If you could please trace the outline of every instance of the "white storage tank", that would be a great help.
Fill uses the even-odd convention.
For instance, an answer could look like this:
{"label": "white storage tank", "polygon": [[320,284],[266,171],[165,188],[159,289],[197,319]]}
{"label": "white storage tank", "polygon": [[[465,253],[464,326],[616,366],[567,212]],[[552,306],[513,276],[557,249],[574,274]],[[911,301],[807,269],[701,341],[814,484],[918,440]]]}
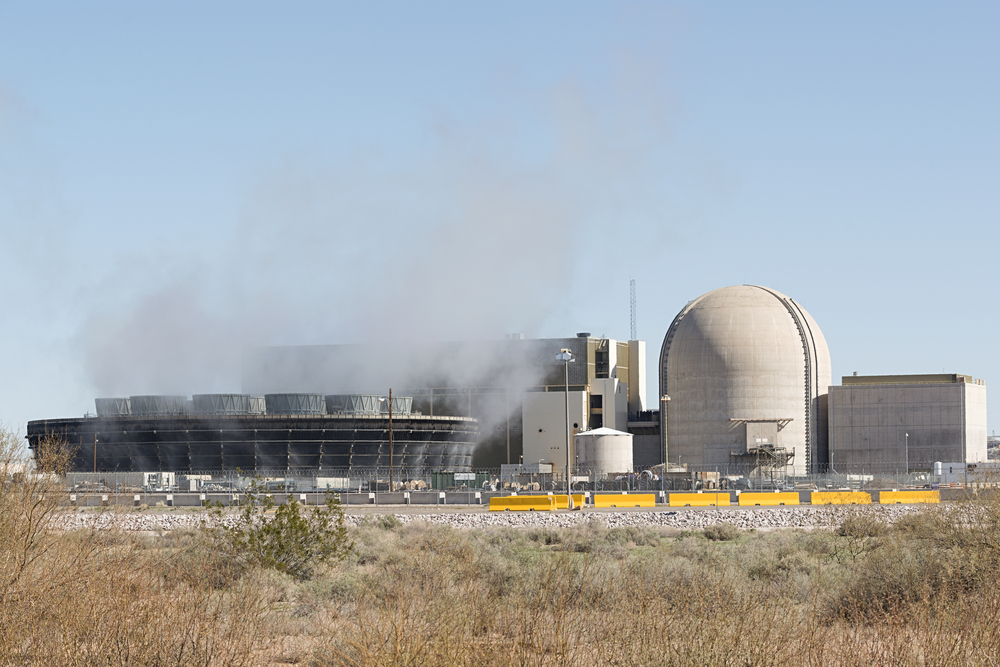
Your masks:
{"label": "white storage tank", "polygon": [[576,459],[576,474],[595,473],[598,478],[604,477],[609,473],[618,473],[631,472],[633,468],[633,434],[627,433],[608,428],[600,428],[592,430],[580,432],[575,435],[574,439]]}

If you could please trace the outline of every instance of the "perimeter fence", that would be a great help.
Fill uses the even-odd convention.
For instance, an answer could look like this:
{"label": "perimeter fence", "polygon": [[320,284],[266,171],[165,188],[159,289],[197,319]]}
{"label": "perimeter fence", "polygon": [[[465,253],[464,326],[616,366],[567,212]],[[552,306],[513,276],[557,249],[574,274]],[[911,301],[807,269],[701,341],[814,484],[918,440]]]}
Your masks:
{"label": "perimeter fence", "polygon": [[[434,469],[391,469],[387,467],[338,469],[260,469],[251,472],[236,470],[207,470],[195,472],[74,472],[66,475],[66,491],[114,493],[192,492],[242,494],[255,479],[266,490],[281,493],[316,493],[328,491],[339,493],[373,493],[411,491],[486,491],[500,494],[566,491],[564,469],[557,466],[513,465],[497,468],[481,468],[468,472]],[[665,475],[660,465],[650,469],[621,472],[598,471],[579,466],[572,473],[574,491],[594,491],[799,490],[820,490],[835,489],[870,491],[912,488],[964,487],[974,485],[993,485],[1000,472],[994,462],[974,464],[910,462],[909,470],[904,466],[879,462],[813,474],[793,475],[790,470],[740,464],[728,465],[671,465]]]}

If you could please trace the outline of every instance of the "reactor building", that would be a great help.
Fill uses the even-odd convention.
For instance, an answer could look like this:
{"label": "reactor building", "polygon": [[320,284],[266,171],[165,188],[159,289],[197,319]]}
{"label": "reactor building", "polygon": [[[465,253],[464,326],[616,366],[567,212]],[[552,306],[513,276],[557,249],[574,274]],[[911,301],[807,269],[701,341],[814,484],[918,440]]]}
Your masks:
{"label": "reactor building", "polygon": [[772,467],[798,476],[824,469],[828,456],[827,397],[832,375],[829,349],[817,323],[800,304],[779,292],[760,286],[740,285],[713,290],[688,303],[674,319],[665,336],[659,360],[662,449],[672,465]]}

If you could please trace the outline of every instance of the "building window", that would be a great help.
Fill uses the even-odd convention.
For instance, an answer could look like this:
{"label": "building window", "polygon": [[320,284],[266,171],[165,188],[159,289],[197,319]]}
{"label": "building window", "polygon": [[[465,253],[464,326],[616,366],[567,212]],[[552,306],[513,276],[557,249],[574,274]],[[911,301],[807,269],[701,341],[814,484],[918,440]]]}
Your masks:
{"label": "building window", "polygon": [[610,370],[609,365],[609,355],[608,351],[597,350],[595,353],[595,377],[599,379],[605,378],[609,378],[609,374]]}

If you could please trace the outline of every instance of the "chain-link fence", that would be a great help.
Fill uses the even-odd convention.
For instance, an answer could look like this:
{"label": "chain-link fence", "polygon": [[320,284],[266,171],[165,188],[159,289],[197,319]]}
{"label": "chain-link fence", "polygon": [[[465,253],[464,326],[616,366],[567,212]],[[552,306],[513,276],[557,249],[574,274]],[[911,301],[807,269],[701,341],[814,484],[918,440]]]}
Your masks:
{"label": "chain-link fence", "polygon": [[[484,491],[500,493],[566,492],[564,469],[558,467],[506,465],[500,468],[485,468],[463,473],[436,469],[391,469],[387,467],[338,469],[262,469],[251,473],[235,471],[92,473],[69,473],[66,478],[67,491],[113,493],[241,493],[254,478],[267,490],[282,493],[318,493],[328,491],[340,493],[373,493],[419,491]],[[574,470],[572,489],[577,491],[810,490],[842,489],[849,490],[880,490],[982,484],[986,476],[992,478],[999,470],[991,463],[970,464],[911,462],[908,472],[905,466],[876,462],[813,474],[793,475],[788,469],[746,465],[672,465],[664,475],[661,467],[624,473],[605,472],[581,467]]]}

